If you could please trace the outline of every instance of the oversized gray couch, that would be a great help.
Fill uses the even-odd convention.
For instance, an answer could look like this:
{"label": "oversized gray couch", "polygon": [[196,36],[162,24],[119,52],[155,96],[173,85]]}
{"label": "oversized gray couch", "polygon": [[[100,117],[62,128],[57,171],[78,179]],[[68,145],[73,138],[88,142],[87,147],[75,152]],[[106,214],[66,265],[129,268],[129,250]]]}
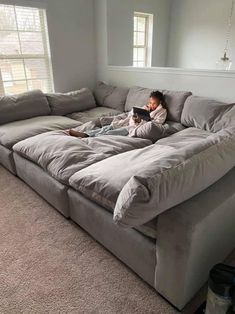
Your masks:
{"label": "oversized gray couch", "polygon": [[[235,187],[235,158],[233,154],[234,142],[233,134],[235,117],[234,106],[199,97],[192,96],[190,92],[178,92],[164,91],[168,108],[168,120],[175,124],[174,134],[159,140],[154,144],[147,141],[135,139],[118,152],[108,149],[109,153],[77,170],[77,162],[72,157],[69,172],[67,168],[67,161],[62,158],[63,149],[58,149],[57,160],[53,158],[47,163],[40,162],[45,153],[42,149],[41,154],[30,155],[29,150],[34,150],[37,144],[50,142],[50,136],[67,145],[68,141],[61,130],[72,127],[80,127],[84,123],[104,115],[115,115],[125,110],[129,111],[133,105],[141,106],[146,103],[151,90],[144,88],[134,87],[129,90],[118,88],[100,83],[95,91],[96,104],[88,92],[68,95],[42,95],[39,91],[35,99],[41,99],[40,111],[43,106],[48,109],[22,121],[23,117],[18,115],[17,122],[8,122],[0,125],[0,161],[3,165],[22,179],[66,217],[71,218],[107,248],[177,308],[181,310],[205,282],[210,268],[216,263],[223,261],[235,246]],[[161,212],[156,205],[156,213],[151,199],[142,199],[142,190],[136,194],[137,203],[130,203],[128,210],[132,210],[129,221],[115,212],[120,209],[117,205],[129,191],[130,180],[140,177],[149,166],[153,174],[157,164],[166,163],[169,169],[173,169],[171,162],[175,160],[179,151],[188,158],[182,161],[184,165],[194,157],[191,144],[198,146],[205,142],[207,146],[197,152],[198,156],[219,144],[218,155],[207,153],[207,159],[212,158],[210,164],[219,170],[213,171],[198,160],[198,177],[204,175],[203,189],[198,189],[197,176],[190,178],[191,172],[182,185],[182,190],[187,185],[192,187],[175,196],[174,189],[163,186],[167,196],[164,204],[170,199],[175,199],[168,206],[161,204]],[[122,172],[123,162],[128,165],[129,160],[140,160],[151,153],[151,161],[145,170],[139,167],[138,172],[130,167]],[[34,125],[34,119],[40,121],[36,128],[29,127],[29,132],[18,132],[17,126]],[[95,141],[85,142],[84,150],[91,147],[93,155],[98,146]],[[149,182],[142,179],[141,184],[156,196],[155,186],[148,186]],[[76,155],[79,139],[77,143],[71,142],[70,156]],[[158,156],[158,151],[163,150],[166,145],[169,150],[164,158]],[[138,222],[144,217],[139,217],[138,206],[140,211],[147,210],[142,224]],[[101,152],[107,143],[101,138],[99,143]],[[47,118],[51,121],[43,128],[38,127]],[[224,135],[231,142],[229,147],[223,143]],[[110,139],[114,147],[121,139]],[[97,183],[98,179],[105,183],[101,189]],[[63,172],[58,171],[58,164],[63,166]],[[56,120],[56,125],[52,123],[51,117]],[[5,104],[5,113],[10,111]],[[14,133],[7,133],[13,127]],[[194,169],[189,162],[188,169]],[[56,140],[51,147],[56,148]],[[160,204],[160,199],[152,200]],[[175,183],[180,176],[176,174]],[[220,135],[223,130],[228,133]],[[179,174],[185,171],[183,167]]]}

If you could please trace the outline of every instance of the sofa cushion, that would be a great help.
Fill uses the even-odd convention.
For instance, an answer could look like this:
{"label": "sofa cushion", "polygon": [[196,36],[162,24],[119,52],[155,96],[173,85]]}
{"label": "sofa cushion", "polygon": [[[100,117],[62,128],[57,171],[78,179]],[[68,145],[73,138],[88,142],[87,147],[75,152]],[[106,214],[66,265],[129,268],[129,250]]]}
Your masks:
{"label": "sofa cushion", "polygon": [[39,117],[35,117],[30,119],[13,122],[0,126],[0,144],[6,147],[11,148],[15,144],[20,141],[33,136],[46,132],[59,129],[73,128],[81,124],[77,121],[70,119],[66,117],[54,116],[41,116]]}
{"label": "sofa cushion", "polygon": [[44,94],[40,90],[32,91],[16,95],[8,96],[4,96],[0,97],[0,124],[4,124],[10,122],[31,118],[37,116],[47,115],[50,114],[50,108],[46,98]]}
{"label": "sofa cushion", "polygon": [[179,91],[175,91],[163,90],[163,92],[166,104],[168,114],[167,115],[167,120],[175,121],[176,122],[180,122],[181,120],[181,116],[185,102],[188,97],[192,95],[192,93],[191,92]]}
{"label": "sofa cushion", "polygon": [[52,115],[66,115],[75,112],[91,109],[96,107],[96,105],[94,97],[91,91],[87,88],[84,88],[79,90],[66,93],[61,93],[47,94],[46,96],[48,100],[50,107],[51,107]]}
{"label": "sofa cushion", "polygon": [[[132,176],[139,176],[144,173],[150,175],[152,174],[154,169],[161,169],[162,162],[168,157],[171,156],[166,163],[166,168],[171,167],[171,161],[173,162],[177,159],[171,154],[175,154],[178,150],[181,150],[201,142],[205,139],[209,137],[212,133],[194,128],[189,128],[172,135],[164,139],[159,140],[156,144],[149,146],[139,150],[133,150],[118,156],[114,156],[93,165],[74,174],[69,181],[71,186],[93,201],[112,211],[115,207],[116,202],[120,193]],[[176,138],[168,143],[167,140],[172,138]],[[123,171],[123,165],[125,165],[125,171]]]}
{"label": "sofa cushion", "polygon": [[[182,121],[181,120],[181,116],[183,108],[185,101],[192,93],[190,92],[178,91],[174,91],[154,89],[156,90],[158,90],[162,92],[165,98],[166,106],[167,112],[168,110],[167,120],[178,122]],[[127,97],[125,107],[125,111],[129,111],[135,106],[141,107],[145,106],[148,102],[150,95],[154,90],[152,89],[140,87],[135,86],[130,89],[128,94]]]}
{"label": "sofa cushion", "polygon": [[80,112],[77,112],[67,115],[69,118],[85,123],[90,121],[94,121],[102,117],[110,116],[114,116],[120,114],[121,112],[117,110],[111,108],[103,107],[97,107],[95,108],[94,108]]}
{"label": "sofa cushion", "polygon": [[156,143],[157,145],[170,146],[177,149],[180,149],[184,147],[205,139],[211,135],[214,134],[208,131],[190,127],[191,128],[186,128],[180,132],[176,132],[170,136],[161,139]]}
{"label": "sofa cushion", "polygon": [[234,112],[234,104],[231,105],[211,99],[202,97],[195,96],[191,96],[186,100],[182,114],[181,121],[182,124],[188,127],[194,127],[206,130],[213,132],[217,132],[222,128],[228,126],[233,121],[230,118]]}
{"label": "sofa cushion", "polygon": [[162,124],[164,125],[155,123],[155,122],[150,121],[146,123],[137,127],[136,129],[131,132],[131,136],[134,137],[142,138],[151,140],[154,143],[158,140],[162,138],[168,137],[170,135],[180,131],[184,129],[184,127],[179,123],[170,121],[166,121],[166,123]]}
{"label": "sofa cushion", "polygon": [[123,112],[126,100],[127,95],[129,90],[128,88],[119,87],[111,86],[113,85],[108,85],[102,82],[98,82],[98,83],[94,91],[94,95],[97,103],[100,106],[108,107]]}
{"label": "sofa cushion", "polygon": [[131,111],[131,110],[134,106],[141,107],[147,105],[151,92],[155,89],[151,89],[142,87],[135,86],[131,88],[130,89],[127,96],[125,106],[125,111]]}
{"label": "sofa cushion", "polygon": [[[170,152],[157,161],[150,162],[148,167],[138,175],[134,175],[123,188],[117,200],[114,212],[114,220],[118,223],[124,226],[133,227],[143,224],[165,211],[183,202],[204,190],[213,184],[221,178],[235,166],[235,142],[234,129],[230,128],[211,135],[204,140],[175,151]],[[189,185],[189,179],[193,183]]]}

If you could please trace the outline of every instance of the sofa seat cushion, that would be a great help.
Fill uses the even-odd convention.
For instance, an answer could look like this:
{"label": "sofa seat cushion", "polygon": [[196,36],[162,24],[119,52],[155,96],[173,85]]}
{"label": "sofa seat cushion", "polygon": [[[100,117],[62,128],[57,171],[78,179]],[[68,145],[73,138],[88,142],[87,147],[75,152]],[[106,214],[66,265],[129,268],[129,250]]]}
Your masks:
{"label": "sofa seat cushion", "polygon": [[208,98],[201,97],[195,96],[191,96],[186,100],[182,114],[181,123],[187,127],[194,127],[206,130],[212,132],[219,132],[222,128],[226,128],[230,126],[235,125],[235,104],[228,104]]}
{"label": "sofa seat cushion", "polygon": [[126,99],[129,89],[127,88],[121,87],[117,87],[110,85],[108,85],[103,82],[98,82],[96,87],[94,91],[94,95],[98,106],[103,106],[118,110],[122,112],[124,111],[124,107],[125,105]]}
{"label": "sofa seat cushion", "polygon": [[59,181],[65,184],[68,184],[69,178],[75,173],[99,161],[124,152],[132,150],[136,150],[152,144],[149,140],[140,139],[127,137],[128,136],[104,136],[84,138],[83,139],[70,136],[65,131],[57,131],[49,132],[38,135],[19,142],[13,147],[13,150],[23,157],[32,161],[37,164]]}
{"label": "sofa seat cushion", "polygon": [[158,140],[157,145],[164,145],[170,146],[177,149],[183,148],[185,146],[190,145],[206,138],[212,134],[211,132],[195,128],[187,128],[183,130],[175,133],[170,136]]}
{"label": "sofa seat cushion", "polygon": [[113,116],[117,115],[121,113],[121,111],[106,107],[105,107],[101,106],[103,107],[98,107],[87,110],[81,112],[77,112],[67,115],[67,117],[78,121],[82,123],[85,123],[90,121],[94,121],[94,122],[98,119],[102,117],[109,116]]}
{"label": "sofa seat cushion", "polygon": [[4,96],[0,97],[0,125],[15,121],[21,120],[23,119],[27,119],[38,116],[49,115],[51,112],[46,96],[39,90],[32,91],[16,95],[8,96]]}
{"label": "sofa seat cushion", "polygon": [[33,136],[46,132],[59,129],[64,129],[76,127],[80,124],[82,124],[77,121],[73,120],[66,117],[58,116],[41,116],[33,118],[14,122],[13,122],[0,126],[0,144],[8,148],[12,148],[13,145],[20,141]]}
{"label": "sofa seat cushion", "polygon": [[[230,128],[211,135],[203,139],[200,139],[188,145],[182,144],[181,148],[155,144],[144,148],[138,151],[132,151],[124,153],[120,156],[114,156],[93,165],[74,174],[69,181],[70,185],[87,197],[100,204],[104,207],[109,207],[114,209],[114,220],[122,226],[135,227],[142,225],[156,217],[163,212],[190,198],[199,193],[217,181],[235,166],[235,142],[234,129]],[[125,171],[122,170],[125,165]]]}
{"label": "sofa seat cushion", "polygon": [[133,175],[137,175],[146,169],[149,163],[157,163],[160,159],[169,154],[177,149],[167,146],[154,144],[143,149],[126,152],[120,155],[111,157],[105,160],[99,162],[77,172],[69,179],[69,184],[76,190],[81,193],[86,197],[97,203],[108,210],[113,211],[115,207],[118,197],[121,191]]}
{"label": "sofa seat cushion", "polygon": [[[151,174],[154,168],[159,169],[162,160],[173,154],[179,150],[200,142],[210,136],[211,133],[193,128],[183,130],[168,137],[160,140],[155,144],[137,151],[137,150],[124,153],[118,156],[114,156],[106,160],[101,161],[93,165],[74,174],[69,181],[71,186],[88,198],[96,202],[108,210],[113,211],[114,209],[119,195],[125,185],[133,176],[148,172],[149,168],[149,175]],[[125,171],[123,171],[123,165],[125,165]]]}

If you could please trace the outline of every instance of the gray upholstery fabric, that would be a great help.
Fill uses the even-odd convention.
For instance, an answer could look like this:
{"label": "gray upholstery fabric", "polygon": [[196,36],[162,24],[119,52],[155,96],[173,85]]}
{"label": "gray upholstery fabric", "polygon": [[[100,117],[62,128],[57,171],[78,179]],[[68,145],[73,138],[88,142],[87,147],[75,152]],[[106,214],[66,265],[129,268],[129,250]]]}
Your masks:
{"label": "gray upholstery fabric", "polygon": [[[191,92],[179,91],[174,91],[162,90],[156,89],[162,92],[165,98],[166,106],[167,112],[168,110],[167,120],[175,121],[176,122],[180,122],[181,120],[181,115],[185,101],[192,94]],[[125,111],[130,111],[133,107],[134,106],[142,107],[146,105],[148,103],[149,97],[151,93],[154,89],[145,88],[141,87],[132,87],[129,91],[128,95],[127,96],[125,107]]]}
{"label": "gray upholstery fabric", "polygon": [[143,225],[139,226],[135,228],[137,230],[143,234],[151,238],[156,240],[157,238],[157,218],[156,218],[152,220]]}
{"label": "gray upholstery fabric", "polygon": [[99,106],[103,106],[115,109],[120,111],[123,112],[127,95],[129,90],[128,88],[119,87],[111,86],[113,85],[108,85],[102,82],[98,82],[98,83],[94,91],[94,95],[97,103]]}
{"label": "gray upholstery fabric", "polygon": [[136,273],[148,283],[152,286],[154,286],[154,276],[156,264],[156,250],[155,241],[133,229],[126,229],[124,230],[116,225],[115,224],[112,219],[112,214],[101,207],[83,197],[83,196],[69,188],[70,213],[71,219],[78,224],[89,233],[98,241],[108,249],[116,256],[127,265]]}
{"label": "gray upholstery fabric", "polygon": [[99,161],[121,153],[150,145],[150,141],[142,139],[137,139],[124,136],[105,136],[86,138],[82,139],[70,136],[65,131],[55,131],[38,135],[19,142],[13,148],[16,152],[28,159],[40,165],[43,169],[47,171],[55,178],[65,184],[68,184],[68,180],[74,173]]}
{"label": "gray upholstery fabric", "polygon": [[[203,140],[199,137],[198,141],[192,128],[192,143],[190,143],[190,137],[185,136],[187,129],[171,136],[174,137],[183,133],[183,137],[180,142],[180,137],[170,143],[155,144],[145,148],[124,153],[120,156],[114,156],[93,165],[76,173],[70,178],[69,182],[72,187],[79,191],[87,197],[107,208],[115,208],[114,215],[114,219],[119,223],[123,225],[134,227],[141,225],[152,219],[162,212],[189,198],[198,193],[212,184],[216,181],[233,167],[235,162],[235,139],[233,135],[233,130],[229,131],[221,131],[220,133],[209,135],[206,131],[198,130],[196,131],[203,133],[206,138]],[[193,186],[189,185],[189,178],[194,182]],[[123,165],[125,165],[125,171],[123,171]]]}
{"label": "gray upholstery fabric", "polygon": [[223,127],[227,127],[229,123],[232,123],[232,121],[229,122],[229,115],[232,109],[234,110],[235,105],[230,105],[211,99],[202,97],[192,96],[186,100],[182,114],[181,121],[182,124],[188,127],[195,127],[213,132],[217,132]]}
{"label": "gray upholstery fabric", "polygon": [[157,141],[157,145],[171,146],[172,147],[178,149],[185,147],[194,143],[197,143],[202,140],[205,139],[212,134],[211,132],[195,128],[187,128],[179,132],[177,132],[168,137],[163,138]]}
{"label": "gray upholstery fabric", "polygon": [[69,205],[67,191],[67,187],[60,183],[54,179],[41,168],[35,164],[28,160],[22,157],[15,153],[14,152],[14,157],[16,168],[17,175],[24,181],[34,190],[66,217],[69,217]]}
{"label": "gray upholstery fabric", "polygon": [[88,88],[84,88],[77,91],[74,91],[66,93],[61,93],[47,94],[46,96],[48,100],[50,107],[51,107],[52,115],[66,115],[75,112],[91,109],[96,107],[96,105],[94,97],[91,91]]}
{"label": "gray upholstery fabric", "polygon": [[109,96],[114,90],[115,88],[116,87],[111,85],[105,84],[106,83],[99,81],[101,82],[98,82],[94,91],[94,95],[96,102],[98,106],[104,106],[104,102],[105,98]]}
{"label": "gray upholstery fabric", "polygon": [[136,128],[132,134],[133,137],[148,139],[150,140],[154,143],[158,140],[162,138],[166,137],[176,132],[183,130],[184,128],[180,123],[172,122],[167,122],[164,124],[158,124],[151,121],[150,121]]}
{"label": "gray upholstery fabric", "polygon": [[13,158],[13,152],[7,148],[1,145],[0,146],[0,164],[1,164],[13,174],[15,175],[16,173],[15,168],[15,164]]}
{"label": "gray upholstery fabric", "polygon": [[131,110],[134,106],[141,107],[147,105],[151,92],[155,89],[152,89],[141,87],[135,86],[131,88],[130,89],[127,95],[125,106],[125,111],[131,111]]}
{"label": "gray upholstery fabric", "polygon": [[0,144],[10,148],[15,144],[20,141],[33,136],[46,132],[58,129],[64,129],[76,127],[80,124],[82,124],[77,121],[73,120],[66,117],[56,116],[40,116],[42,117],[37,117],[25,120],[13,122],[0,126]]}
{"label": "gray upholstery fabric", "polygon": [[[140,150],[134,150],[130,152],[124,153],[122,155],[111,157],[109,159],[101,161],[93,165],[74,174],[69,181],[71,186],[92,200],[98,203],[102,206],[112,211],[115,207],[118,196],[124,186],[132,176],[140,174],[143,170],[148,168],[148,164],[153,163],[155,168],[161,159],[161,158],[173,151],[174,152],[178,149],[182,148],[209,136],[211,133],[197,129],[190,128],[160,140],[155,144]],[[125,165],[125,171],[123,171],[123,165]],[[109,176],[111,172],[113,176]]]}
{"label": "gray upholstery fabric", "polygon": [[235,104],[231,105],[230,104],[230,109],[226,111],[221,119],[216,121],[216,122],[213,127],[213,130],[216,132],[222,129],[228,128],[230,127],[234,127],[235,125]]}
{"label": "gray upholstery fabric", "polygon": [[174,91],[164,90],[161,92],[163,92],[166,104],[168,114],[167,116],[167,120],[175,121],[176,122],[180,122],[181,120],[181,116],[184,105],[187,98],[193,94],[191,92],[183,91]]}
{"label": "gray upholstery fabric", "polygon": [[235,246],[235,230],[234,226],[235,216],[234,203],[235,205],[235,192],[234,188],[235,176],[235,167],[230,172],[214,184],[202,192],[187,201],[182,203],[158,216],[157,231],[157,246],[156,250],[157,258],[157,263],[155,281],[155,289],[178,308],[182,309],[191,299],[208,279],[208,274],[210,270],[215,264],[220,263],[231,253]]}
{"label": "gray upholstery fabric", "polygon": [[[170,152],[156,162],[156,158],[153,163],[150,162],[149,167],[141,171],[140,175],[134,175],[123,188],[118,197],[114,212],[114,220],[124,226],[129,226],[134,227],[145,223],[173,206],[179,204],[202,191],[217,181],[235,166],[235,137],[232,130],[224,130],[210,136],[204,140],[174,152]],[[193,182],[193,186],[189,186],[189,178]],[[148,160],[144,163],[148,165]]]}
{"label": "gray upholstery fabric", "polygon": [[25,93],[11,96],[4,96],[0,97],[0,124],[4,124],[10,122],[31,118],[37,116],[49,115],[51,111],[49,105],[45,96],[40,90],[36,90]]}
{"label": "gray upholstery fabric", "polygon": [[66,115],[70,118],[78,121],[82,123],[85,123],[91,121],[95,121],[100,118],[103,117],[108,117],[117,115],[121,113],[122,112],[111,108],[103,107],[97,107],[85,111],[72,113],[73,114]]}

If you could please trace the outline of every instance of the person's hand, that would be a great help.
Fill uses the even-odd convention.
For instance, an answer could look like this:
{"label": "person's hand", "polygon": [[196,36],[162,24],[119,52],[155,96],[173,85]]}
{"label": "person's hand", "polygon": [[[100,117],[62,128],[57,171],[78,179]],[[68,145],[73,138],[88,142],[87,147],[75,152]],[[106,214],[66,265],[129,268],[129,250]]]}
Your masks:
{"label": "person's hand", "polygon": [[148,105],[146,105],[142,108],[148,111],[150,111],[150,109]]}

